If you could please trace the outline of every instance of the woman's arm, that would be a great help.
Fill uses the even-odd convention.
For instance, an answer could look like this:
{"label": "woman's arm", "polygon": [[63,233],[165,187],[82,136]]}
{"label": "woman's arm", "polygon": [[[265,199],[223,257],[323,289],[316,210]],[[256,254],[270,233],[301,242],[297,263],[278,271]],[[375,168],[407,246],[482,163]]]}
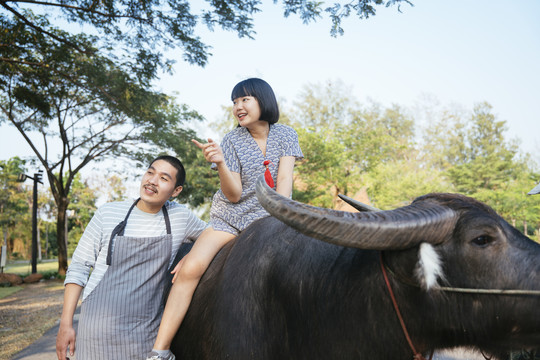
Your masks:
{"label": "woman's arm", "polygon": [[278,170],[277,179],[276,191],[283,196],[290,197],[292,192],[293,180],[293,172],[296,158],[293,156],[285,156],[280,158]]}
{"label": "woman's arm", "polygon": [[216,163],[220,180],[221,188],[222,191],[229,201],[235,203],[239,201],[241,197],[242,191],[241,177],[239,173],[234,172],[230,171],[224,161],[220,163]]}
{"label": "woman's arm", "polygon": [[221,147],[211,139],[208,139],[209,143],[202,144],[195,140],[191,140],[203,151],[204,158],[209,162],[216,163],[222,191],[229,201],[236,203],[241,199],[242,189],[241,177],[239,173],[233,172],[229,169],[225,162],[223,153]]}

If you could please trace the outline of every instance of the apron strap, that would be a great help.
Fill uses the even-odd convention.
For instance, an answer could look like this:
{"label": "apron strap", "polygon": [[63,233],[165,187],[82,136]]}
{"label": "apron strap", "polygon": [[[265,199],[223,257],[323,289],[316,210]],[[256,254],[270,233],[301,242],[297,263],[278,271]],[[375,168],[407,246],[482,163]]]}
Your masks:
{"label": "apron strap", "polygon": [[[113,230],[109,241],[107,257],[106,261],[106,265],[110,266],[112,259],[113,240],[116,235],[120,236],[124,236],[125,227],[126,227],[128,219],[133,209],[141,198],[137,198],[131,206],[124,220],[119,223]],[[171,229],[170,222],[167,209],[164,203],[162,208],[163,214],[165,219],[167,234],[171,234]]]}
{"label": "apron strap", "polygon": [[162,210],[163,212],[166,225],[166,228],[167,234],[171,234],[171,228],[170,221],[168,213],[168,210],[167,210],[165,205],[163,205]]}

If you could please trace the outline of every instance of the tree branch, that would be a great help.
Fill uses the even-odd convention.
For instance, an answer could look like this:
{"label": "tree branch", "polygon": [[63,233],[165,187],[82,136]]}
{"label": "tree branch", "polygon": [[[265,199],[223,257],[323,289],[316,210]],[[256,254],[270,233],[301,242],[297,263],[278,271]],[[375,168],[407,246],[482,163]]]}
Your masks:
{"label": "tree branch", "polygon": [[39,160],[45,167],[47,170],[47,165],[45,159],[43,158],[38,150],[26,133],[22,128],[20,123],[19,123],[14,119],[10,117],[9,119],[10,121],[17,129],[25,139],[29,145],[32,149],[36,156]]}
{"label": "tree branch", "polygon": [[27,25],[39,32],[41,32],[60,42],[70,46],[80,52],[86,54],[90,52],[80,48],[75,44],[63,38],[57,36],[52,33],[47,31],[40,27],[35,25],[21,14],[6,4],[6,1],[1,1],[0,4],[3,7],[20,19]]}
{"label": "tree branch", "polygon": [[86,8],[71,5],[55,3],[39,1],[23,0],[11,1],[8,0],[4,1],[0,1],[4,3],[9,2],[24,3],[38,5],[49,6],[85,12],[102,16],[108,18],[116,19],[117,18],[128,18],[144,22],[148,22],[148,19],[146,19],[130,15],[122,15],[105,13],[98,11],[94,10],[96,5],[97,1],[94,1],[90,7]]}
{"label": "tree branch", "polygon": [[18,60],[1,57],[0,56],[0,61],[11,63],[19,64],[23,64],[27,65],[43,67],[48,67],[48,64],[34,62],[30,62],[22,60]]}

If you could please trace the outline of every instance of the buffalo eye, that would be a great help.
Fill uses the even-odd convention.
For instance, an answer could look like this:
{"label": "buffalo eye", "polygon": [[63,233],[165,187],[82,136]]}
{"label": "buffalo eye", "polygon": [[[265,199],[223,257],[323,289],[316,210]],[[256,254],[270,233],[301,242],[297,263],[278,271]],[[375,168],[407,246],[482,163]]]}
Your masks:
{"label": "buffalo eye", "polygon": [[493,240],[493,238],[489,236],[485,235],[481,235],[473,239],[472,242],[475,245],[480,247],[484,247],[490,244]]}

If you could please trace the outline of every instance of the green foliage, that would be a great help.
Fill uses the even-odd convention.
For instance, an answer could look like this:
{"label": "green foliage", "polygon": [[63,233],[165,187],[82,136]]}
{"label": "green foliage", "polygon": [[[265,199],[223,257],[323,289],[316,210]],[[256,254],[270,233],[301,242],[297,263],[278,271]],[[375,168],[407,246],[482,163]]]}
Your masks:
{"label": "green foliage", "polygon": [[47,271],[39,271],[43,276],[44,279],[65,279],[65,276],[61,275],[59,275],[57,270],[49,270]]}
{"label": "green foliage", "polygon": [[[18,174],[27,173],[24,161],[16,157],[6,161],[0,161],[0,182],[1,186],[0,205],[0,222],[2,229],[2,244],[4,233],[7,240],[8,259],[28,259],[31,252],[31,211],[33,199],[32,191],[30,186],[17,181]],[[42,254],[45,258],[57,255],[56,238],[55,232],[56,228],[55,223],[50,221],[55,215],[56,208],[51,193],[42,187],[38,187],[38,234],[41,245]]]}
{"label": "green foliage", "polygon": [[[384,5],[388,7],[397,3],[398,5],[398,9],[400,9],[400,2],[403,0],[391,0],[387,1],[379,0],[357,0],[355,1],[346,2],[342,4],[338,2],[333,4],[333,6],[325,8],[325,11],[328,12],[332,22],[331,34],[334,36],[343,34],[344,30],[341,26],[342,19],[347,17],[352,13],[356,13],[361,19],[365,18],[366,19],[376,14],[374,5]],[[412,6],[411,2],[407,0],[403,1]]]}
{"label": "green foliage", "polygon": [[303,202],[308,202],[317,206],[328,207],[332,207],[336,200],[337,192],[347,192],[347,186],[351,181],[350,177],[352,168],[348,167],[347,153],[344,146],[337,137],[333,137],[330,130],[326,128],[320,129],[323,131],[318,131],[312,127],[308,128],[297,128],[301,148],[304,154],[305,158],[296,168],[296,176],[298,185],[294,191],[294,198]]}
{"label": "green foliage", "polygon": [[[6,116],[0,117],[0,121],[7,121],[15,126],[31,147],[46,172],[57,209],[57,235],[60,267],[65,268],[67,263],[67,254],[64,244],[64,229],[65,216],[75,178],[82,168],[93,161],[116,157],[124,157],[143,160],[147,155],[154,156],[166,149],[176,149],[187,167],[192,160],[189,151],[183,152],[194,134],[181,126],[182,122],[197,120],[201,117],[186,107],[177,105],[174,99],[163,94],[149,90],[131,74],[116,65],[113,61],[94,52],[81,53],[72,51],[65,43],[49,42],[47,37],[22,23],[15,21],[7,23],[6,31],[0,33],[0,43],[10,43],[15,32],[33,38],[23,46],[10,48],[12,55],[20,60],[9,62],[0,62],[0,110]],[[90,47],[95,38],[82,35],[72,36],[60,30],[49,27],[49,32],[69,39],[70,43]],[[48,150],[51,142],[61,142],[60,154],[51,154]],[[39,134],[44,143],[42,149],[33,143],[31,134]],[[36,20],[48,27],[47,19],[35,16]]]}
{"label": "green foliage", "polygon": [[452,167],[448,169],[448,174],[458,191],[468,195],[472,195],[481,189],[496,189],[523,172],[519,170],[525,165],[519,163],[516,158],[518,149],[516,145],[510,143],[504,139],[505,125],[504,121],[497,121],[491,111],[491,106],[484,103],[476,106],[471,117],[467,123],[468,126],[464,128],[465,133],[459,146],[462,150],[459,157]]}
{"label": "green foliage", "polygon": [[31,226],[30,209],[32,202],[32,193],[23,186],[23,183],[17,181],[19,175],[26,173],[25,161],[17,157],[4,161],[0,161],[0,224],[1,232],[0,244],[4,244],[4,238],[6,241],[8,258],[19,257],[25,257],[29,254],[29,250],[31,235]]}
{"label": "green foliage", "polygon": [[296,128],[305,160],[297,166],[296,173],[297,185],[294,192],[295,199],[320,206],[335,207],[338,194],[352,194],[367,185],[362,176],[385,162],[402,160],[415,156],[414,151],[414,121],[397,106],[385,109],[375,103],[364,109],[357,100],[350,97],[351,91],[340,82],[329,82],[323,85],[318,84],[306,86],[292,109],[288,109],[286,113],[290,116],[292,126]]}
{"label": "green foliage", "polygon": [[385,162],[378,165],[363,178],[370,194],[370,199],[375,207],[385,210],[392,209],[410,204],[416,197],[434,192],[452,192],[452,185],[446,181],[443,174],[439,171],[426,169],[420,161],[414,160],[398,160]]}
{"label": "green foliage", "polygon": [[351,123],[346,127],[342,133],[343,138],[347,146],[347,150],[353,157],[360,171],[369,171],[382,162],[392,161],[405,159],[416,156],[414,148],[414,120],[407,115],[399,106],[393,106],[384,110],[379,104],[371,104],[370,107],[356,114]]}
{"label": "green foliage", "polygon": [[96,209],[97,191],[90,186],[87,181],[82,181],[79,173],[74,178],[70,198],[70,203],[68,207],[67,218],[68,223],[67,227],[68,231],[68,257],[72,254],[75,249],[78,242],[83,233],[86,226],[90,221],[94,214]]}
{"label": "green foliage", "polygon": [[107,202],[122,201],[126,199],[126,190],[125,183],[126,179],[114,174],[107,178],[107,187],[108,191],[106,195],[107,197]]}
{"label": "green foliage", "polygon": [[537,233],[535,238],[534,230],[540,223],[540,202],[537,197],[526,195],[535,182],[533,178],[537,179],[540,175],[533,176],[533,172],[523,170],[521,175],[514,178],[509,178],[507,182],[496,188],[492,189],[479,189],[474,195],[475,198],[486,203],[492,207],[503,217],[522,232],[536,240],[540,240]]}
{"label": "green foliage", "polygon": [[26,196],[22,190],[22,183],[17,181],[19,175],[25,173],[25,161],[17,157],[15,157],[5,161],[0,159],[0,226],[8,228],[12,228],[20,219],[22,214],[26,214],[29,210],[29,206],[26,200]]}
{"label": "green foliage", "polygon": [[283,112],[299,135],[300,146],[304,155],[304,159],[295,169],[296,186],[293,194],[295,199],[324,207],[334,207],[337,200],[337,193],[347,193],[349,184],[351,184],[351,176],[357,175],[357,170],[354,157],[348,152],[347,143],[345,138],[349,130],[347,126],[352,122],[352,118],[360,111],[358,103],[347,95],[348,89],[340,82],[328,82],[324,84],[307,84],[292,108]]}
{"label": "green foliage", "polygon": [[[174,1],[147,0],[131,1],[106,0],[102,1],[74,0],[68,2],[64,1],[33,2],[13,0],[0,2],[0,20],[4,22],[9,14],[21,22],[29,24],[50,43],[63,44],[67,51],[82,54],[92,54],[97,47],[108,58],[115,59],[144,82],[156,78],[158,69],[170,70],[175,61],[162,55],[167,52],[178,54],[177,48],[181,49],[183,59],[189,63],[203,66],[208,63],[209,49],[196,33],[197,26],[202,23],[212,30],[217,27],[236,33],[240,37],[252,38],[255,34],[253,16],[260,11],[260,0],[238,0],[232,1],[216,0],[205,3],[184,0]],[[322,2],[307,0],[288,1],[284,0],[282,4],[285,18],[293,14],[297,15],[306,23],[317,20],[325,14],[332,20],[331,34],[335,36],[344,32],[340,22],[354,13],[361,19],[374,15],[376,5],[389,6],[403,2],[413,5],[407,0],[356,0],[343,3],[336,1],[331,7]],[[42,22],[40,17],[51,14],[67,23],[65,27],[73,29],[75,24],[81,26],[85,32],[97,34],[93,44],[75,42],[69,34],[51,31],[49,24]],[[12,47],[24,46],[34,41],[29,34],[17,33],[8,44]],[[2,58],[14,59],[6,54]],[[191,3],[194,3],[196,10],[192,9]],[[31,98],[38,101],[35,105],[39,104],[39,98]],[[39,16],[34,17],[32,10]],[[46,106],[47,102],[40,103]]]}
{"label": "green foliage", "polygon": [[322,207],[335,207],[337,194],[342,193],[350,196],[365,188],[371,203],[380,209],[390,209],[406,205],[419,196],[432,192],[456,192],[471,196],[488,204],[517,228],[536,240],[540,239],[537,229],[540,224],[540,202],[537,197],[526,195],[540,177],[529,156],[521,154],[516,143],[505,138],[506,124],[493,115],[491,106],[486,103],[477,104],[471,111],[454,108],[437,111],[429,110],[429,127],[416,129],[420,118],[409,115],[407,110],[394,105],[386,108],[376,104],[363,105],[349,95],[350,91],[341,83],[329,82],[323,85],[316,84],[307,86],[292,107],[283,112],[298,133],[300,143],[305,159],[296,166],[293,198],[299,201]]}
{"label": "green foliage", "polygon": [[[210,129],[211,129],[221,138],[217,139],[212,139],[217,141],[222,139],[224,135],[234,129],[238,124],[232,112],[232,106],[221,106],[222,113],[220,122],[216,121],[213,121],[208,124]],[[282,122],[282,118],[280,118],[280,122]]]}
{"label": "green foliage", "polygon": [[[199,119],[199,115],[184,106],[178,106],[171,97],[147,89],[156,77],[160,68],[169,71],[174,61],[162,55],[167,51],[181,47],[184,60],[194,64],[206,65],[209,49],[194,32],[199,21],[212,29],[216,26],[236,32],[240,37],[253,37],[253,15],[258,12],[259,0],[213,1],[201,7],[199,17],[192,12],[189,1],[90,1],[84,0],[40,2],[14,1],[0,1],[0,110],[6,116],[0,117],[0,122],[7,121],[14,125],[32,148],[39,162],[45,168],[57,209],[57,241],[60,274],[67,268],[67,253],[64,243],[63,227],[75,176],[90,162],[116,156],[124,156],[144,162],[155,155],[173,150],[188,169],[188,178],[183,194],[191,205],[199,205],[207,199],[216,181],[207,170],[199,170],[203,161],[197,151],[190,147],[189,140],[196,136],[181,125],[183,121]],[[307,0],[283,1],[284,15],[297,14],[306,23],[316,19],[326,12],[333,21],[332,34],[342,33],[341,20],[354,12],[361,18],[375,14],[375,5],[394,5],[406,0],[359,0],[323,9],[323,3]],[[51,139],[61,141],[61,155],[51,159],[48,150]],[[38,133],[43,139],[43,149],[38,148],[30,135]],[[93,36],[72,33],[75,23]],[[62,19],[55,24],[65,24],[64,30],[50,24],[49,16]]]}
{"label": "green foliage", "polygon": [[531,227],[537,227],[540,222],[540,204],[537,198],[526,195],[535,184],[538,178],[532,167],[532,162],[528,156],[521,156],[516,142],[505,139],[506,126],[505,122],[497,119],[492,113],[492,107],[486,103],[476,104],[470,115],[459,111],[444,111],[440,116],[426,131],[424,138],[426,159],[432,168],[443,172],[445,177],[452,183],[456,191],[475,198],[486,203],[492,207],[502,216],[521,230],[525,231],[525,224],[529,224],[528,234],[532,234]]}
{"label": "green foliage", "polygon": [[166,131],[159,129],[155,132],[146,134],[147,139],[167,150],[160,150],[156,152],[140,152],[137,154],[138,158],[143,159],[142,166],[148,166],[151,160],[157,156],[163,154],[171,154],[177,156],[182,162],[186,171],[186,180],[182,191],[178,197],[179,201],[190,204],[192,206],[196,207],[201,205],[211,197],[219,185],[219,180],[214,171],[211,171],[209,165],[204,158],[201,152],[191,141],[192,138],[203,142],[205,141],[196,136],[192,130],[188,130],[177,128],[171,128]]}
{"label": "green foliage", "polygon": [[58,254],[57,238],[56,229],[56,221],[48,221],[40,220],[39,223],[40,238],[43,257],[45,259],[57,258]]}

